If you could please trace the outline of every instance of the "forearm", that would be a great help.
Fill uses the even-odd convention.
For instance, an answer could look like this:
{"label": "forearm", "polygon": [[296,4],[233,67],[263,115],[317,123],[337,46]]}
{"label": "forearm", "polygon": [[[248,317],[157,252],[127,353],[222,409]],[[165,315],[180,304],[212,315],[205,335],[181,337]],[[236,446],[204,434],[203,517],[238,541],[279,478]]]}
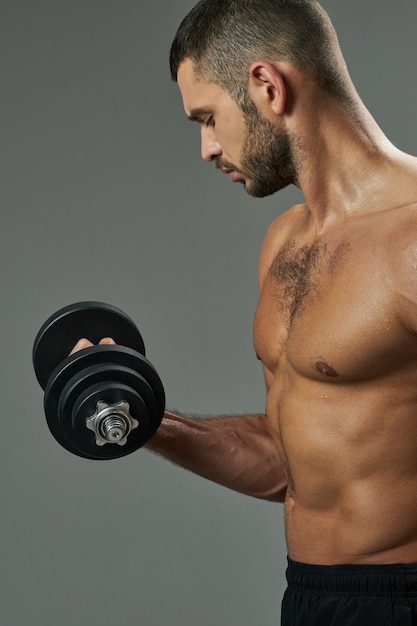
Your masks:
{"label": "forearm", "polygon": [[286,481],[277,449],[270,432],[268,423],[264,415],[251,415],[216,417],[202,419],[166,412],[158,431],[146,446],[150,450],[191,471],[205,478],[241,493],[268,500],[281,502],[285,499]]}

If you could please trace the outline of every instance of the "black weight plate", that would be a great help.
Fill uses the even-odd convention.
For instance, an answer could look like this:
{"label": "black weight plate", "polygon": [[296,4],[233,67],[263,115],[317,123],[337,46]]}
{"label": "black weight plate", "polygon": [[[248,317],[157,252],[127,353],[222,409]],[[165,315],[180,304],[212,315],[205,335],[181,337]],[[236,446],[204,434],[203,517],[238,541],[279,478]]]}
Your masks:
{"label": "black weight plate", "polygon": [[[130,369],[123,366],[117,366],[113,363],[97,363],[74,373],[73,377],[68,378],[68,369],[65,373],[65,377],[59,374],[54,380],[56,384],[47,387],[44,404],[46,418],[50,431],[58,442],[65,447],[68,443],[72,450],[86,450],[86,441],[82,431],[79,427],[75,430],[75,418],[79,426],[83,422],[84,433],[89,438],[93,436],[85,425],[85,420],[94,414],[97,405],[87,400],[88,396],[93,397],[95,388],[100,390],[100,396],[96,399],[112,404],[128,400],[122,395],[128,389],[143,399],[154,425],[154,432],[158,427],[162,418],[158,405],[151,388],[142,376]],[[131,414],[139,421],[140,415]]]}
{"label": "black weight plate", "polygon": [[[162,418],[162,414],[159,409],[157,401],[150,386],[144,378],[134,370],[121,366],[115,369],[114,363],[110,364],[100,364],[83,369],[81,375],[76,375],[68,381],[59,397],[58,410],[59,420],[63,429],[71,436],[74,426],[73,420],[76,413],[85,420],[95,413],[96,405],[86,399],[93,394],[95,388],[101,389],[101,397],[97,397],[97,401],[101,400],[109,404],[115,404],[127,400],[123,396],[124,390],[130,389],[142,398],[150,417],[151,422],[155,422],[155,431],[159,425]],[[49,417],[54,421],[54,415],[50,413],[48,408]],[[139,415],[132,413],[132,417],[139,419]]]}
{"label": "black weight plate", "polygon": [[56,312],[43,324],[36,337],[33,348],[33,361],[35,372],[39,383],[44,390],[52,371],[67,357],[80,338],[87,338],[95,345],[104,337],[112,337],[118,345],[130,347],[145,356],[145,347],[139,331],[132,319],[119,309],[111,305],[99,302],[80,302],[65,307]]}
{"label": "black weight plate", "polygon": [[[65,448],[75,454],[89,458],[111,458],[124,455],[123,453],[109,457],[95,456],[79,442],[77,434],[73,432],[72,413],[72,406],[77,404],[77,400],[90,386],[99,383],[103,384],[103,400],[109,402],[117,402],[122,399],[115,390],[118,383],[131,385],[143,397],[149,413],[149,427],[154,435],[162,419],[165,406],[165,395],[163,386],[155,369],[145,357],[132,349],[121,346],[104,345],[87,348],[68,357],[52,372],[45,389],[44,406],[48,425],[55,439]],[[83,451],[78,448],[80,443]]]}
{"label": "black weight plate", "polygon": [[116,367],[120,365],[135,371],[143,377],[151,387],[158,404],[158,410],[163,414],[165,407],[165,392],[160,378],[153,365],[143,355],[132,349],[119,345],[100,345],[84,349],[68,357],[58,365],[49,377],[45,390],[45,400],[58,408],[59,398],[65,386],[71,378],[80,374],[84,368],[107,363]]}

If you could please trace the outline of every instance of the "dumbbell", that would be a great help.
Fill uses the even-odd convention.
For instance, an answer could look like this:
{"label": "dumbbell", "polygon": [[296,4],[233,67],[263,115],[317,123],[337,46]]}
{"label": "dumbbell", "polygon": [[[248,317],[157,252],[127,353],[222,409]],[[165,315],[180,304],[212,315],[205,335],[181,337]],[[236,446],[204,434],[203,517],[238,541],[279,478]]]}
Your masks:
{"label": "dumbbell", "polygon": [[[33,363],[37,379],[44,392],[44,410],[48,426],[55,439],[67,450],[74,454],[88,459],[103,460],[122,457],[140,448],[154,435],[160,424],[165,410],[165,392],[158,373],[145,356],[145,348],[141,335],[134,322],[123,312],[114,306],[99,302],[80,302],[62,308],[46,320],[38,332],[33,345]],[[117,345],[94,345],[68,356],[78,340],[85,337],[95,344],[105,337],[112,337]]]}

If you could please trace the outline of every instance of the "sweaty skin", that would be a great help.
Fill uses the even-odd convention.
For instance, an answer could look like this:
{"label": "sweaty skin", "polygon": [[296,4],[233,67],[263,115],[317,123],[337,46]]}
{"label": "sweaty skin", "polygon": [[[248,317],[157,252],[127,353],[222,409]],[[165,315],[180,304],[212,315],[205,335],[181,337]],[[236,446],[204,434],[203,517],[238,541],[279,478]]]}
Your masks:
{"label": "sweaty skin", "polygon": [[267,416],[286,471],[288,483],[285,504],[286,533],[289,555],[295,561],[318,564],[417,562],[417,306],[417,243],[417,204],[351,218],[313,242],[308,211],[305,206],[297,206],[271,226],[262,254],[260,269],[261,294],[254,325],[255,347],[265,366],[268,386]]}

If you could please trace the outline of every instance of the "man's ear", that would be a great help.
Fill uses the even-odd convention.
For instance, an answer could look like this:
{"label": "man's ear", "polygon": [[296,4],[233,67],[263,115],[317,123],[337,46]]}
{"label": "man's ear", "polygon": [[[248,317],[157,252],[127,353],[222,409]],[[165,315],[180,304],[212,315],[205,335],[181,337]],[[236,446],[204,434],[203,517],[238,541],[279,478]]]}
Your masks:
{"label": "man's ear", "polygon": [[271,114],[278,115],[283,115],[286,109],[287,99],[287,93],[286,84],[283,76],[279,69],[272,63],[265,61],[257,61],[252,63],[249,69],[248,91],[249,95],[260,112],[269,118]]}

